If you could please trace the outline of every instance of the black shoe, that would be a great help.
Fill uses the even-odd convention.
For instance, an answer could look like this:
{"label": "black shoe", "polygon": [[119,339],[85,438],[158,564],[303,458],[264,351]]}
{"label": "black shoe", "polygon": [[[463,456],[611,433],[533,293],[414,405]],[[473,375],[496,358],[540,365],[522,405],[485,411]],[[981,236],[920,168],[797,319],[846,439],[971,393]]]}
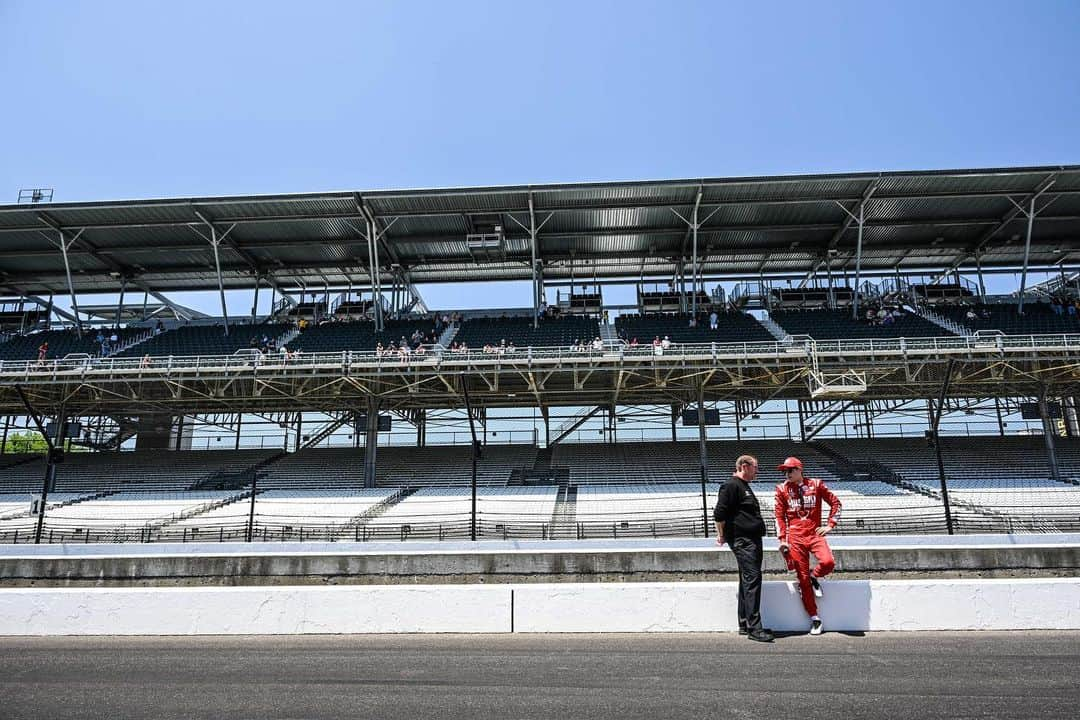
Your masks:
{"label": "black shoe", "polygon": [[747,635],[749,631],[747,626],[742,624],[740,624],[738,628],[738,634],[741,635]]}
{"label": "black shoe", "polygon": [[766,629],[756,629],[748,632],[747,638],[757,642],[770,643],[774,641],[774,635],[770,630]]}
{"label": "black shoe", "polygon": [[810,575],[810,582],[812,586],[815,597],[819,598],[823,597],[823,593],[821,585],[817,577]]}

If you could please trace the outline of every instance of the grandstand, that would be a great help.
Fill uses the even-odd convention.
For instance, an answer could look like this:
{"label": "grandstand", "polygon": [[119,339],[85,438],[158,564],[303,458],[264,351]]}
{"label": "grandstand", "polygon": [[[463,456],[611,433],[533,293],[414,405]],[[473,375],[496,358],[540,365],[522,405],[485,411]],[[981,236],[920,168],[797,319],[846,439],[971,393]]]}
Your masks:
{"label": "grandstand", "polygon": [[[935,453],[922,437],[944,391],[941,439],[955,531],[1053,532],[1080,528],[1080,383],[1080,325],[1068,308],[1080,295],[1065,266],[1080,234],[1080,167],[1057,167],[774,177],[51,204],[47,228],[70,239],[71,274],[44,238],[38,210],[0,205],[1,284],[18,298],[19,322],[0,344],[0,418],[4,435],[75,421],[81,453],[0,456],[0,542],[33,542],[36,522],[28,507],[53,465],[43,527],[45,541],[344,540],[462,538],[524,538],[661,537],[710,533],[706,508],[739,453],[755,454],[763,464],[762,505],[772,507],[770,466],[792,453],[803,458],[809,475],[825,479],[845,502],[843,533],[940,532],[947,527]],[[71,312],[42,298],[116,293],[136,278],[173,318],[117,305],[119,342],[104,353],[96,338],[109,308]],[[426,283],[451,283],[482,292],[486,281],[529,283],[521,308],[428,308],[421,291]],[[206,317],[170,300],[168,293],[253,291],[251,318]],[[219,259],[191,226],[232,227]],[[1011,296],[986,294],[986,278],[1018,273]],[[424,353],[374,353],[404,340]],[[258,288],[269,288],[274,300],[259,313]],[[1029,224],[1016,207],[1046,208]],[[471,513],[475,437],[477,513]],[[607,302],[617,286],[632,303]],[[872,323],[867,310],[898,309]]]}

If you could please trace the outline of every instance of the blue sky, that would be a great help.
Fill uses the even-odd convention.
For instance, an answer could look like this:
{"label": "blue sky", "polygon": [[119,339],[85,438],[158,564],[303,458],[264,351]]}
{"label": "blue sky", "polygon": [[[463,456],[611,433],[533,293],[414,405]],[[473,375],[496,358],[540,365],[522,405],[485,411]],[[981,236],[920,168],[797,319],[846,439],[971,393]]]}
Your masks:
{"label": "blue sky", "polygon": [[[54,186],[57,201],[120,198],[620,179],[1080,163],[1080,2],[733,3],[709,2],[201,2],[0,2],[0,71],[5,109],[0,115],[0,202],[14,202],[19,187]],[[460,289],[431,288],[429,305],[459,304]],[[505,304],[526,304],[529,290],[515,287],[494,293]],[[250,297],[235,296],[237,313],[250,306]]]}

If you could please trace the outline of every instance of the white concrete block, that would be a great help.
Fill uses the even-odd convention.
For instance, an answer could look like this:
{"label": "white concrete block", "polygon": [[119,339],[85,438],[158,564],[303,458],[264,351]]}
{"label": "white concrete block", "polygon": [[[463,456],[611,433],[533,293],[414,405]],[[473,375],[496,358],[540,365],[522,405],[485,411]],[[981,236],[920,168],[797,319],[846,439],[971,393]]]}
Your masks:
{"label": "white concrete block", "polygon": [[0,635],[206,635],[354,633],[501,633],[510,631],[510,588],[506,586],[426,585],[396,586],[203,588],[33,589],[0,590]]}
{"label": "white concrete block", "polygon": [[[997,580],[857,581],[824,581],[825,596],[818,600],[818,609],[827,630],[838,631],[999,630],[1028,629],[1080,629],[1080,579],[1005,579]],[[736,583],[616,583],[515,586],[514,627],[516,632],[732,632],[737,628]],[[810,623],[793,582],[766,582],[763,589],[762,610],[763,624],[779,632],[808,631]]]}
{"label": "white concrete block", "polygon": [[[0,635],[161,635],[358,633],[649,632],[734,632],[736,628],[736,583],[592,583],[513,585],[412,585],[308,587],[50,589],[46,588],[0,590]],[[817,604],[828,631],[1080,629],[1080,578],[1057,579],[826,581],[825,596]],[[792,586],[786,582],[767,582],[763,594],[763,622],[777,631],[806,631],[810,623]]]}
{"label": "white concrete block", "polygon": [[514,632],[667,632],[734,631],[737,627],[737,600],[731,583],[556,583],[514,586]]}
{"label": "white concrete block", "polygon": [[983,630],[1080,629],[1080,579],[1068,578],[1042,579],[986,579],[935,581],[873,581],[871,609],[874,630]]}

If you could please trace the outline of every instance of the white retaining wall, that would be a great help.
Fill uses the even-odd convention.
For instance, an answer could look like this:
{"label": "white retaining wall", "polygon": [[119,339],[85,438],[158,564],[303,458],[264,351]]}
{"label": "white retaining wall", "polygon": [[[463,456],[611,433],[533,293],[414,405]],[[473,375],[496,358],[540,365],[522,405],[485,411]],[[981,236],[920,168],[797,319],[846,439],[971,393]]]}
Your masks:
{"label": "white retaining wall", "polygon": [[[406,633],[607,632],[734,632],[736,628],[735,583],[562,583],[550,584],[199,588],[182,587],[79,589],[0,589],[0,635],[197,635]],[[826,581],[826,595],[818,604],[828,631],[866,631],[1080,629],[1080,578],[1059,579]],[[806,631],[808,622],[791,583],[766,582],[762,606],[766,625],[778,631]]]}

